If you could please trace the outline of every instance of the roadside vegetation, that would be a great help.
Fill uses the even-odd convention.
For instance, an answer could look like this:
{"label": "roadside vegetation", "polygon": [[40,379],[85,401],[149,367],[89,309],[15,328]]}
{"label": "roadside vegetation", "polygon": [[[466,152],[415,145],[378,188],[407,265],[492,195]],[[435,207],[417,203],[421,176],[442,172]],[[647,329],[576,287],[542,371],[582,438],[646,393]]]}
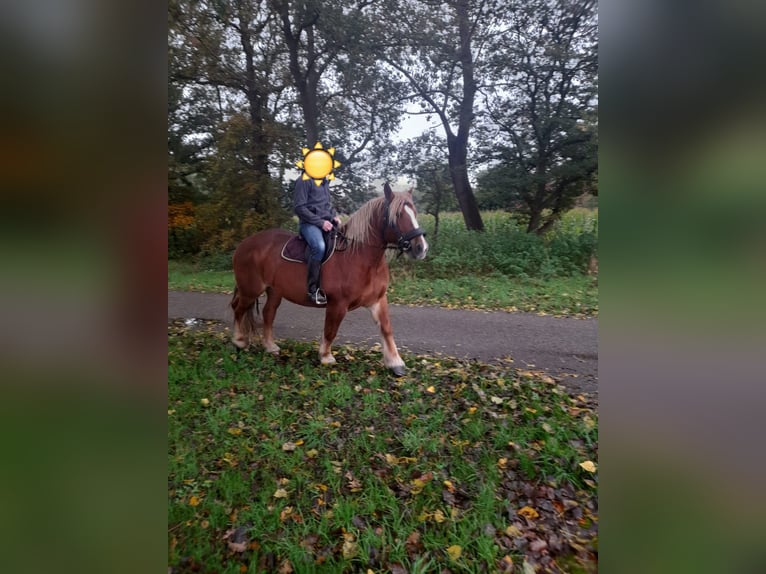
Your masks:
{"label": "roadside vegetation", "polygon": [[[507,212],[483,212],[485,231],[481,233],[466,231],[459,213],[440,214],[438,235],[434,236],[434,217],[422,214],[420,223],[427,231],[431,249],[425,260],[415,262],[403,257],[391,260],[390,302],[400,304],[435,305],[451,308],[488,309],[535,312],[541,314],[584,317],[598,315],[598,277],[592,266],[597,259],[598,211],[585,209],[576,209],[569,212],[544,236],[526,233],[523,226]],[[225,252],[200,258],[168,261],[168,289],[228,293],[233,290],[234,284],[231,268],[231,252]]]}
{"label": "roadside vegetation", "polygon": [[283,340],[279,357],[256,350],[235,353],[220,325],[174,323],[169,326],[168,411],[169,566],[172,572],[384,573],[477,572],[596,572],[597,563],[598,418],[592,397],[571,395],[545,374],[440,357],[404,356],[410,370],[406,377],[394,378],[380,366],[380,351],[339,346],[337,364],[330,368],[316,363],[316,345]]}

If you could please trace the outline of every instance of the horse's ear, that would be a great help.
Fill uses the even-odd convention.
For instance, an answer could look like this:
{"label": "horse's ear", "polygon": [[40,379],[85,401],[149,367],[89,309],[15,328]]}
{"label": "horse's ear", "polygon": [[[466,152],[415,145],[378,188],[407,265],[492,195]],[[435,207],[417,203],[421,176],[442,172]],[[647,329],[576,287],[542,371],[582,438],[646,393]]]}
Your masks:
{"label": "horse's ear", "polygon": [[393,198],[393,192],[388,182],[386,182],[384,186],[384,192],[385,198],[390,202]]}

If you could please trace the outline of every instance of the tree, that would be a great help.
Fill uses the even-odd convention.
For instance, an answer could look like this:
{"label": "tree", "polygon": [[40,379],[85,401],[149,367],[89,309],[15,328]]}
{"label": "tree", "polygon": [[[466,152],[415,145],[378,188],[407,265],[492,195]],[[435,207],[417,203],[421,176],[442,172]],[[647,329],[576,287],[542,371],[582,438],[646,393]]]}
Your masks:
{"label": "tree", "polygon": [[475,59],[475,54],[491,35],[496,7],[490,1],[453,0],[445,3],[404,1],[399,3],[397,13],[394,18],[397,42],[386,51],[386,61],[401,74],[411,89],[411,99],[420,103],[422,113],[435,114],[443,127],[447,145],[447,157],[453,189],[468,230],[483,230],[483,223],[469,179],[468,168],[468,148],[470,133],[475,117],[474,107],[481,70]]}
{"label": "tree", "polygon": [[[504,184],[507,190],[507,206],[517,208],[528,217],[527,231],[543,234],[583,193],[595,191],[597,166],[597,29],[595,0],[528,0],[515,2],[511,7],[508,26],[497,37],[492,51],[495,55],[491,68],[494,80],[486,92],[487,109],[492,123],[486,130],[491,142],[487,155],[495,165],[483,176],[482,183],[496,189]],[[495,145],[496,141],[504,141],[505,145]]]}
{"label": "tree", "polygon": [[388,143],[387,136],[396,128],[401,112],[401,106],[395,82],[390,81],[389,72],[380,66],[377,57],[377,43],[382,33],[382,23],[375,9],[382,1],[368,0],[351,4],[342,1],[294,0],[270,0],[270,6],[279,22],[279,32],[287,53],[289,64],[289,75],[299,109],[306,143],[311,146],[318,141],[333,142],[343,154],[338,157],[346,170],[374,144],[381,148]]}
{"label": "tree", "polygon": [[405,167],[405,172],[416,180],[415,194],[420,211],[432,215],[434,219],[433,242],[438,238],[441,211],[457,209],[457,202],[451,186],[451,178],[449,166],[444,160],[444,153],[445,143],[432,130],[408,141],[402,146],[398,155],[397,162]]}

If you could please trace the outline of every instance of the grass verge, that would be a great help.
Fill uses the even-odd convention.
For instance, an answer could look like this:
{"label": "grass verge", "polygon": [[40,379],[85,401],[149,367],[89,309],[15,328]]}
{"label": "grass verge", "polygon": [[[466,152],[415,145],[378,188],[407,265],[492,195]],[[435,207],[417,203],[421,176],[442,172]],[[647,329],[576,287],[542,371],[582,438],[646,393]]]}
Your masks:
{"label": "grass verge", "polygon": [[[423,277],[418,275],[416,262],[404,268],[393,268],[388,298],[390,303],[409,305],[432,305],[453,308],[517,311],[532,312],[543,315],[589,317],[598,316],[598,281],[596,277],[582,275],[544,279],[532,278],[510,278],[500,274],[460,276],[448,279]],[[192,263],[168,261],[168,288],[172,290],[231,293],[234,287],[233,274],[229,271],[201,270]]]}
{"label": "grass verge", "polygon": [[592,572],[597,568],[597,473],[597,413],[589,396],[571,396],[544,374],[447,359],[406,356],[410,374],[397,379],[382,371],[379,352],[339,346],[336,366],[323,368],[317,362],[315,345],[284,340],[279,358],[256,350],[236,354],[218,325],[193,330],[180,322],[169,326],[169,401],[168,412],[169,564],[172,572],[424,572],[529,572],[529,568],[559,572]]}

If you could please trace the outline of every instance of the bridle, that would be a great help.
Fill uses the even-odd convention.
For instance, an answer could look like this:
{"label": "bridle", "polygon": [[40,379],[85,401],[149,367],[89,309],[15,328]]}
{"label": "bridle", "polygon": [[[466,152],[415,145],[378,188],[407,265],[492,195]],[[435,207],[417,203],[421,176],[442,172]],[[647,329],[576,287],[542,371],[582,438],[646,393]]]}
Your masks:
{"label": "bridle", "polygon": [[[390,222],[389,212],[391,204],[390,200],[386,196],[385,200],[383,214],[382,237],[382,241],[385,249],[398,249],[398,257],[403,253],[411,250],[412,246],[412,240],[420,236],[426,237],[426,231],[419,227],[413,229],[403,234],[399,228],[398,224]],[[396,245],[390,244],[386,239],[386,232],[387,228],[393,229],[397,236],[397,241]]]}

